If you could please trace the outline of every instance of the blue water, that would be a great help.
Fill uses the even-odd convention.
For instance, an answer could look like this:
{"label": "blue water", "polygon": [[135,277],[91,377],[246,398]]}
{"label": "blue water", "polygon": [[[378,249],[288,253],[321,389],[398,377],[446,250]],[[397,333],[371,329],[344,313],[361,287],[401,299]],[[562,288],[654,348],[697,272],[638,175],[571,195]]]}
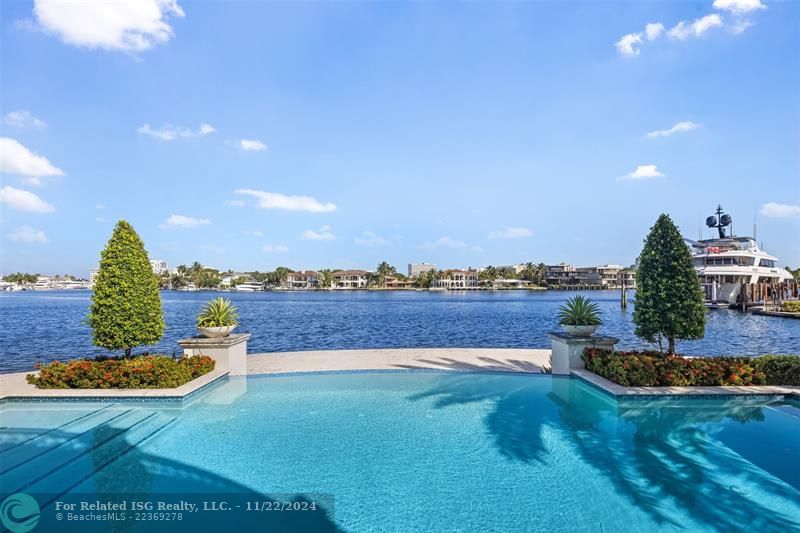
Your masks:
{"label": "blue water", "polygon": [[[573,293],[551,291],[544,293],[516,291],[460,293],[339,291],[316,292],[222,293],[238,306],[241,319],[240,331],[251,332],[249,352],[262,352],[331,349],[418,347],[549,347],[547,332],[558,329],[556,315],[558,306]],[[0,293],[0,372],[30,370],[36,362],[108,353],[92,345],[91,330],[85,323],[90,301],[89,291]],[[678,343],[680,352],[697,355],[750,355],[800,352],[800,321],[773,317],[765,317],[725,310],[709,311],[705,338],[698,341]],[[152,349],[170,353],[179,349],[175,340],[196,334],[194,319],[204,302],[220,294],[203,292],[162,292],[162,299],[167,327],[164,339]],[[587,292],[599,303],[605,323],[600,332],[621,338],[620,347],[635,348],[644,346],[635,336],[631,320],[632,306],[626,312],[619,309],[618,292]]]}
{"label": "blue water", "polygon": [[[409,373],[366,373],[234,378],[182,410],[150,404],[101,405],[97,404],[7,404],[0,406],[4,429],[0,430],[3,492],[23,491],[45,501],[63,493],[86,493],[88,499],[111,494],[142,494],[156,500],[159,493],[240,493],[264,500],[278,493],[307,500],[312,492],[332,494],[336,504],[327,504],[324,523],[341,531],[593,531],[732,531],[785,532],[800,529],[800,408],[775,400],[689,400],[619,403],[578,380],[540,375]],[[125,531],[153,531],[151,524],[127,524]]]}

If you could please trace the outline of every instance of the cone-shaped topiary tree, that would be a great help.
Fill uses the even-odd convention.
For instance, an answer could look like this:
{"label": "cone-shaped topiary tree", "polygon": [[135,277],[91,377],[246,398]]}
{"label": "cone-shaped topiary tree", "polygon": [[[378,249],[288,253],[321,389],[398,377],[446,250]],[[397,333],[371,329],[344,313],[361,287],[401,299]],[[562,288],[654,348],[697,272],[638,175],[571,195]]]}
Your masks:
{"label": "cone-shaped topiary tree", "polygon": [[130,356],[132,347],[156,343],[163,335],[165,327],[160,299],[158,277],[154,274],[142,241],[129,222],[121,220],[117,224],[110,239],[101,254],[100,266],[94,286],[89,322],[93,330],[93,340],[95,345],[111,350],[124,349],[126,357]]}
{"label": "cone-shaped topiary tree", "polygon": [[650,230],[641,253],[637,273],[637,288],[633,318],[636,335],[650,342],[657,342],[661,348],[663,339],[668,340],[668,353],[675,354],[675,341],[703,338],[706,318],[702,292],[697,274],[693,266],[691,255],[679,231],[668,215],[662,214]]}

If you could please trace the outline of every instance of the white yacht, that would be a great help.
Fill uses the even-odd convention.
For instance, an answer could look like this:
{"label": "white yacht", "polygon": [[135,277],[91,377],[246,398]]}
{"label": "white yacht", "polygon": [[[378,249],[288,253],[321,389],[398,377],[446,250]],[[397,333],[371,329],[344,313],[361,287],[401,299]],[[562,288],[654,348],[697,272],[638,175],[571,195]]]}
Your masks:
{"label": "white yacht", "polygon": [[739,296],[742,285],[762,283],[779,283],[793,279],[791,274],[783,268],[777,266],[778,259],[759,248],[754,238],[726,235],[726,228],[732,225],[732,218],[718,206],[715,216],[706,217],[706,225],[710,228],[716,228],[719,237],[696,241],[687,240],[691,245],[694,265],[699,275],[706,300],[709,304],[735,304]]}
{"label": "white yacht", "polygon": [[235,290],[242,292],[252,292],[263,291],[264,287],[262,283],[254,282],[247,282],[236,285]]}

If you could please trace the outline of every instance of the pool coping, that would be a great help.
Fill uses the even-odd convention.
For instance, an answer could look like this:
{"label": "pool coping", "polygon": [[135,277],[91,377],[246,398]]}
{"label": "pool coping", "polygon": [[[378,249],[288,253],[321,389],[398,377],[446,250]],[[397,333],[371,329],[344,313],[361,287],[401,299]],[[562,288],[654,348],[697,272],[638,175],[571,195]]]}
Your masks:
{"label": "pool coping", "polygon": [[[260,353],[248,354],[248,377],[284,377],[301,375],[417,372],[514,374],[531,376],[544,375],[542,368],[549,360],[551,350],[541,349],[489,348],[410,348],[402,349],[328,350],[324,351]],[[196,398],[218,385],[229,380],[229,371],[216,370],[174,389],[39,389],[27,383],[24,377],[32,372],[0,374],[0,404],[11,402],[82,401],[87,402],[167,402],[180,404]],[[800,398],[800,387],[784,386],[644,387],[625,387],[584,369],[574,369],[563,377],[579,380],[618,400],[697,399],[746,397],[751,398]]]}
{"label": "pool coping", "polygon": [[800,398],[800,387],[792,386],[777,386],[761,385],[739,386],[694,386],[672,387],[625,387],[585,369],[575,369],[570,371],[570,376],[590,385],[617,399],[634,400],[681,399],[713,399],[743,397],[752,398],[776,398],[795,397]]}

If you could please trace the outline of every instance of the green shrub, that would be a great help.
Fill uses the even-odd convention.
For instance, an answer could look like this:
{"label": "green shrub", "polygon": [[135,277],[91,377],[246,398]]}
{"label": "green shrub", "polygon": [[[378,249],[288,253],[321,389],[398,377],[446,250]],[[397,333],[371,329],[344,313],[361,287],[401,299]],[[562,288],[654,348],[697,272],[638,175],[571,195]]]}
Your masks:
{"label": "green shrub", "polygon": [[633,317],[636,335],[649,342],[662,345],[662,341],[667,341],[667,352],[674,355],[676,341],[698,339],[704,336],[706,313],[703,301],[703,295],[691,255],[680,232],[668,215],[662,214],[650,230],[638,260],[637,287]]}
{"label": "green shrub", "polygon": [[765,355],[753,359],[753,365],[766,375],[766,385],[777,385],[800,386],[800,357],[791,355]]}
{"label": "green shrub", "polygon": [[720,386],[743,385],[800,385],[800,356],[793,355],[783,356],[771,355],[753,358],[745,357],[703,357],[691,358],[667,355],[657,352],[615,352],[586,347],[583,357],[587,369],[623,386]]}
{"label": "green shrub", "polygon": [[158,355],[152,356],[148,355],[131,358],[112,358],[100,360],[83,359],[66,362],[54,362],[39,367],[39,376],[31,374],[27,376],[27,382],[43,389],[130,389],[173,388],[184,384],[214,369],[215,361],[207,356],[185,357],[177,361],[168,356]]}
{"label": "green shrub", "polygon": [[165,326],[159,292],[159,278],[154,274],[142,241],[131,225],[123,220],[119,220],[106,247],[101,253],[100,266],[93,289],[91,309],[88,321],[92,328],[94,344],[109,350],[125,350],[126,356],[130,356],[133,347],[154,344],[163,336]]}
{"label": "green shrub", "polygon": [[782,303],[782,311],[787,312],[800,312],[800,301],[786,301]]}

